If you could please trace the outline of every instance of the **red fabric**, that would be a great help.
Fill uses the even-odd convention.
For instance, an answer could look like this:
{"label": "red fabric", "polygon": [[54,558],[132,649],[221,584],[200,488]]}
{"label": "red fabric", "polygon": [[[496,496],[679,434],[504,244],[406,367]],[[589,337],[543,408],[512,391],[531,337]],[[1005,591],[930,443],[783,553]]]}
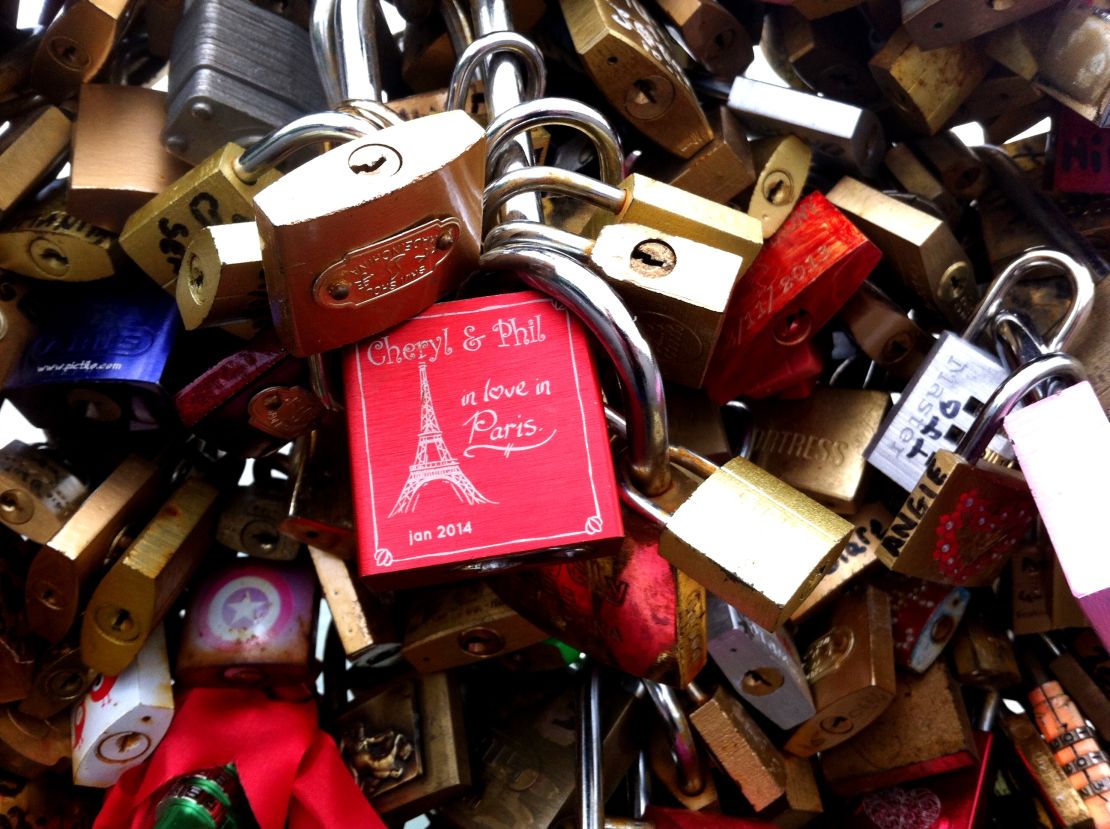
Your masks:
{"label": "red fabric", "polygon": [[314,702],[277,702],[258,690],[195,688],[182,693],[169,731],[149,761],[127,772],[109,792],[93,829],[145,829],[152,825],[158,796],[165,784],[182,774],[234,762],[254,816],[262,829],[327,829],[353,824],[363,829],[386,829],[384,824],[366,800],[342,760],[333,739],[318,728]]}

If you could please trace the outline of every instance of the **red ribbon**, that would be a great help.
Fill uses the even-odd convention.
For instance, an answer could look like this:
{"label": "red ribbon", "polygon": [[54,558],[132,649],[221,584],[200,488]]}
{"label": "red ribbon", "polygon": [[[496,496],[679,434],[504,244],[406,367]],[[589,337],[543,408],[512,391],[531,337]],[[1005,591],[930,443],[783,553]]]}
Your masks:
{"label": "red ribbon", "polygon": [[154,824],[154,813],[164,785],[181,775],[234,762],[250,807],[261,829],[325,829],[348,825],[368,829],[385,829],[385,825],[366,800],[340,755],[333,739],[318,728],[315,703],[275,701],[259,690],[195,688],[180,693],[172,725],[148,762],[125,773],[110,790],[93,829],[147,829]]}

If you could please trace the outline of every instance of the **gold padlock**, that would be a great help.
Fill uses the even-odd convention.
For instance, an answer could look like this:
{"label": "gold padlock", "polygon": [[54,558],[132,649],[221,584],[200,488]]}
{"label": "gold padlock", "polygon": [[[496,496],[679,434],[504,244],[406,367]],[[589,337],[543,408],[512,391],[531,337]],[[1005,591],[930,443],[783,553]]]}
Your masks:
{"label": "gold padlock", "polygon": [[27,617],[32,630],[53,644],[60,643],[75,624],[86,591],[96,576],[112,563],[115,554],[121,551],[119,543],[129,524],[145,519],[157,503],[168,476],[168,465],[132,454],[122,462],[90,495],[60,529],[37,552],[28,571],[26,598]]}
{"label": "gold padlock", "polygon": [[887,595],[870,584],[841,595],[825,633],[812,642],[805,653],[803,661],[813,692],[817,714],[795,731],[785,745],[786,750],[800,757],[807,757],[847,741],[874,721],[892,701],[896,692],[890,606]]}
{"label": "gold padlock", "polygon": [[215,486],[191,476],[177,488],[160,510],[98,584],[88,603],[81,627],[81,654],[83,662],[106,676],[117,676],[130,663],[185,587],[211,545],[216,503],[219,493]]}
{"label": "gold padlock", "polygon": [[422,590],[408,595],[409,609],[402,656],[421,673],[433,673],[472,664],[513,652],[545,640],[548,635],[505,604],[490,587],[480,580]]}
{"label": "gold padlock", "polygon": [[882,251],[887,260],[920,299],[943,314],[951,323],[961,327],[969,321],[977,303],[978,292],[971,263],[949,227],[941,219],[902,203],[854,179],[842,178],[827,194],[829,201],[846,214]]}
{"label": "gold padlock", "polygon": [[54,101],[63,101],[77,93],[82,83],[92,80],[107,61],[113,49],[126,30],[131,14],[140,5],[132,0],[76,0],[52,21],[44,33],[32,65],[31,82],[33,87]]}
{"label": "gold padlock", "polygon": [[11,442],[0,451],[0,522],[34,542],[45,543],[57,532],[74,512],[87,495],[86,485],[50,453],[17,440]]}
{"label": "gold padlock", "polygon": [[894,105],[901,119],[914,131],[927,135],[935,134],[943,127],[984,77],[989,67],[989,61],[973,43],[966,42],[925,51],[914,42],[904,28],[896,32],[869,62],[872,74],[886,96]]}
{"label": "gold padlock", "polygon": [[834,99],[866,107],[874,107],[883,100],[881,94],[867,67],[867,60],[870,55],[866,34],[856,18],[844,15],[811,20],[792,7],[769,7],[766,28],[774,38],[781,40],[781,47],[791,69],[811,89]]}
{"label": "gold padlock", "polygon": [[747,212],[762,223],[763,239],[769,239],[784,223],[801,197],[807,179],[812,158],[812,153],[808,145],[795,136],[780,136],[760,139],[752,143],[752,154],[757,176],[748,204]]}
{"label": "gold padlock", "polygon": [[933,338],[870,282],[865,282],[841,309],[839,316],[864,354],[899,379],[908,380],[913,377],[933,346]]}
{"label": "gold padlock", "polygon": [[64,193],[55,192],[15,217],[11,225],[0,230],[0,267],[31,278],[72,282],[94,280],[112,276],[125,259],[114,234],[89,224],[67,213],[64,208]]}
{"label": "gold padlock", "polygon": [[913,142],[915,147],[922,155],[924,159],[939,175],[945,187],[957,197],[969,202],[981,195],[989,179],[983,164],[973,151],[957,136],[950,130],[931,136],[919,138]]}
{"label": "gold padlock", "polygon": [[706,113],[714,135],[711,140],[688,159],[671,158],[661,162],[651,170],[654,177],[682,190],[719,203],[727,203],[753,184],[756,176],[751,148],[744,128],[735,115],[726,106],[722,105]]}
{"label": "gold padlock", "polygon": [[715,0],[661,0],[658,4],[663,14],[677,29],[690,52],[699,63],[715,76],[733,77],[742,73],[754,60],[754,53],[750,37],[742,25],[728,10]]}
{"label": "gold padlock", "polygon": [[255,196],[268,294],[277,330],[291,353],[301,357],[349,344],[410,318],[452,290],[477,265],[481,186],[485,173],[485,136],[481,128],[465,113],[455,110],[392,126],[368,138],[335,149],[299,167]]}
{"label": "gold padlock", "polygon": [[1005,689],[1017,684],[1022,679],[1013,645],[1007,637],[1005,630],[1000,629],[987,618],[986,614],[974,614],[965,620],[952,641],[953,664],[956,676],[960,683]]}
{"label": "gold padlock", "polygon": [[888,149],[884,157],[884,164],[904,191],[920,196],[938,208],[949,223],[957,223],[963,211],[952,194],[944,185],[927,167],[907,143],[899,143]]}
{"label": "gold padlock", "polygon": [[0,157],[0,218],[7,218],[13,208],[60,165],[69,147],[73,126],[69,118],[57,107],[48,106],[24,116],[4,137]]}
{"label": "gold padlock", "polygon": [[888,393],[819,387],[809,397],[799,401],[760,401],[752,404],[754,413],[752,453],[750,459],[756,464],[835,512],[848,516],[859,511],[867,469],[863,453],[879,429],[891,402]]}
{"label": "gold padlock", "polygon": [[689,158],[712,138],[710,126],[698,104],[693,90],[671,52],[667,36],[637,0],[561,0],[560,4],[576,50],[591,78],[613,106],[646,136],[674,155]]}
{"label": "gold padlock", "polygon": [[783,754],[787,774],[786,783],[786,791],[782,799],[767,809],[763,815],[780,829],[800,829],[825,812],[813,766],[813,759],[796,757],[789,754]]}
{"label": "gold padlock", "polygon": [[[188,165],[169,154],[161,144],[160,136],[165,114],[165,93],[142,87],[101,84],[82,85],[79,100],[79,114],[74,125],[70,178],[66,205],[69,213],[98,227],[119,234],[129,216],[167,188],[188,170]],[[121,143],[126,143],[127,153],[120,153]]]}
{"label": "gold padlock", "polygon": [[249,322],[260,328],[270,323],[262,261],[261,246],[256,223],[249,221],[200,228],[189,242],[180,268],[181,276],[176,282],[176,300],[186,329]]}

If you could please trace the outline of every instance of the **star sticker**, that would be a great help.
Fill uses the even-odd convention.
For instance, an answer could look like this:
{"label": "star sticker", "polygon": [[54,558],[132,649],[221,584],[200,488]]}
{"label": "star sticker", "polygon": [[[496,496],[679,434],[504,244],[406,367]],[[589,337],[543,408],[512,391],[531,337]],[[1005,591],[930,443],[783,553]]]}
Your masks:
{"label": "star sticker", "polygon": [[245,620],[248,625],[254,622],[262,610],[268,606],[269,602],[265,599],[257,601],[251,597],[250,591],[244,591],[242,598],[234,602],[226,602],[225,608],[232,610],[235,614],[228,624],[232,627],[241,620]]}

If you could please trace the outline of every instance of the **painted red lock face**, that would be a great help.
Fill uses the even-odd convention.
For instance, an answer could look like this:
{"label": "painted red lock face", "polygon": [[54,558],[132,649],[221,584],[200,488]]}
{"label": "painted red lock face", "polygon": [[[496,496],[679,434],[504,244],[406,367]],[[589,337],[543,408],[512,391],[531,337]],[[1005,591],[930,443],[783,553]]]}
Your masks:
{"label": "painted red lock face", "polygon": [[463,570],[485,560],[552,548],[580,548],[619,538],[623,534],[598,385],[585,334],[569,311],[537,292],[519,293],[439,304],[383,335],[360,343],[348,354],[346,378],[354,496],[361,572],[378,586],[408,586],[443,579],[432,571]]}

